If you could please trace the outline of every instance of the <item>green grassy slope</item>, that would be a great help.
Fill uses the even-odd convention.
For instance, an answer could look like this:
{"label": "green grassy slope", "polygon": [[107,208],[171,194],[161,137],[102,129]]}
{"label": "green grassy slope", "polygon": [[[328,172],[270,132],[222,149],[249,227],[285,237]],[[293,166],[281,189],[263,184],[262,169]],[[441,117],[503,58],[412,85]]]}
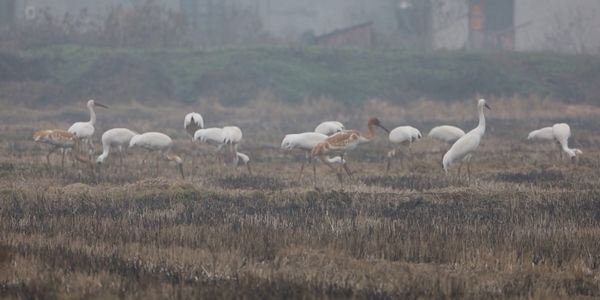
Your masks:
{"label": "green grassy slope", "polygon": [[242,103],[255,97],[258,92],[268,90],[285,101],[296,101],[309,97],[326,96],[349,102],[361,101],[370,97],[379,97],[396,103],[422,97],[446,100],[468,97],[478,93],[485,95],[531,95],[550,96],[570,101],[593,102],[600,89],[600,57],[521,53],[487,53],[442,51],[420,52],[404,50],[374,50],[278,47],[241,49],[189,50],[150,50],[136,49],[116,50],[75,46],[58,46],[0,55],[0,101],[9,101],[19,93],[1,93],[2,87],[9,82],[36,82],[48,87],[39,97],[29,95],[31,103],[71,101],[92,97],[123,101],[135,100],[153,102],[166,99],[192,103],[202,96],[216,96],[225,104]]}

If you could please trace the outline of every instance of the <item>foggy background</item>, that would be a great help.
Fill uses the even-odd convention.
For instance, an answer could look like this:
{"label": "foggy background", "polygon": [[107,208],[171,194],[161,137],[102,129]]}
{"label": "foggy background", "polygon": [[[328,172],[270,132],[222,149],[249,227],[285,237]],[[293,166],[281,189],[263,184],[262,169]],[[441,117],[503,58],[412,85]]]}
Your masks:
{"label": "foggy background", "polygon": [[371,1],[349,0],[134,0],[127,1],[116,0],[0,0],[0,24],[3,36],[3,48],[11,46],[7,43],[10,38],[18,40],[14,46],[28,46],[70,42],[119,47],[177,47],[188,46],[209,47],[238,46],[256,44],[287,44],[374,47],[404,47],[424,49],[494,49],[524,51],[551,51],[571,53],[599,53],[600,43],[600,20],[597,16],[600,2],[592,0],[563,1],[559,0],[375,0]]}
{"label": "foggy background", "polygon": [[565,101],[595,102],[599,74],[597,55],[600,49],[600,20],[597,16],[600,2],[592,0],[374,0],[127,0],[0,0],[0,101],[30,106],[51,105],[97,98],[110,102],[128,103],[132,101],[157,103],[169,100],[185,103],[216,101],[224,105],[241,104],[268,95],[278,100],[295,102],[324,97],[346,102],[363,102],[373,97],[400,104],[423,98],[438,100],[460,100],[477,95],[490,96],[531,96],[550,97]]}

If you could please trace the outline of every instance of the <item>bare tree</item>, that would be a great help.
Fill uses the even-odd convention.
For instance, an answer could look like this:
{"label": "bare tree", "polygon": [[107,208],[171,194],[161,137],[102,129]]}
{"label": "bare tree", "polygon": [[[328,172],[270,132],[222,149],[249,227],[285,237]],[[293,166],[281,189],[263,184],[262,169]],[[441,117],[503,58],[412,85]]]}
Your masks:
{"label": "bare tree", "polygon": [[550,32],[545,35],[545,48],[555,51],[560,52],[581,54],[588,53],[598,53],[600,49],[592,44],[596,40],[597,28],[594,27],[597,14],[596,10],[570,9],[567,14],[562,16],[558,14],[553,15],[554,20]]}

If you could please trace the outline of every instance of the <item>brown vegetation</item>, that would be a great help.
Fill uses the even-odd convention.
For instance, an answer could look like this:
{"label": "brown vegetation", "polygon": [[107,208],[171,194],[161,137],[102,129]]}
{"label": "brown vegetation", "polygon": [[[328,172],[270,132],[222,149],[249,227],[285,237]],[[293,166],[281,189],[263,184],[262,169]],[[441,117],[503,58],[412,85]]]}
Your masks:
{"label": "brown vegetation", "polygon": [[[190,107],[150,108],[139,105],[112,107],[98,116],[98,132],[122,125],[138,131],[161,130],[174,137],[176,148],[185,161],[186,180],[177,179],[177,170],[165,162],[157,176],[153,165],[140,165],[143,152],[131,151],[126,158],[127,170],[120,170],[114,160],[93,172],[81,166],[46,167],[43,146],[31,141],[31,133],[40,127],[65,127],[85,114],[83,107],[44,112],[18,108],[0,114],[0,296],[4,298],[241,298],[542,298],[600,298],[600,190],[597,179],[600,164],[598,106],[571,106],[546,99],[489,99],[494,108],[488,118],[488,130],[473,160],[473,181],[443,175],[440,160],[445,146],[425,139],[414,144],[415,161],[407,161],[405,168],[395,161],[390,175],[383,175],[387,141],[382,137],[350,154],[349,163],[356,176],[340,192],[335,175],[320,164],[322,192],[313,191],[310,176],[295,181],[302,153],[290,154],[277,150],[284,133],[310,131],[319,120],[339,119],[349,128],[359,128],[370,115],[377,115],[386,127],[411,124],[425,132],[441,122],[472,128],[476,122],[474,100],[443,106],[422,99],[405,108],[374,100],[366,112],[361,108],[344,110],[335,102],[327,100],[290,107],[272,100],[257,100],[254,106],[232,109],[217,104],[199,103],[193,109],[203,113],[208,126],[220,126],[234,122],[244,130],[243,152],[251,155],[255,176],[228,167],[219,172],[210,149],[191,144],[180,123]],[[557,160],[554,145],[535,144],[524,141],[528,131],[560,120],[570,122],[575,136],[571,142],[585,152],[577,165]]]}

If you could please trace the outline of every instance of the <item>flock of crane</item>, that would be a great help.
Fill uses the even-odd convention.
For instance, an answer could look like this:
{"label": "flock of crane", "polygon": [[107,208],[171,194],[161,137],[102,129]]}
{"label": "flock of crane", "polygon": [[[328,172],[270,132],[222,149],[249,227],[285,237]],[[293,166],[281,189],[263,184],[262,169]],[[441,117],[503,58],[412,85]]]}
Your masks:
{"label": "flock of crane", "polygon": [[[301,177],[307,162],[312,164],[314,184],[317,189],[316,160],[319,160],[334,171],[343,187],[343,171],[351,178],[353,174],[348,167],[345,155],[359,145],[371,141],[376,135],[375,126],[389,133],[389,140],[392,144],[406,146],[411,153],[411,144],[422,137],[419,130],[410,126],[401,126],[390,131],[376,118],[370,118],[367,125],[368,132],[346,129],[342,123],[335,121],[327,121],[318,125],[313,132],[308,132],[286,135],[281,144],[281,149],[288,150],[298,149],[305,152],[306,160],[302,162],[299,177]],[[109,107],[90,99],[87,103],[91,119],[87,122],[76,122],[67,130],[56,129],[36,131],[33,136],[35,141],[50,144],[51,148],[45,158],[50,165],[50,155],[58,150],[62,150],[62,159],[61,164],[64,168],[65,153],[70,153],[72,160],[88,163],[93,162],[94,148],[93,138],[96,120],[95,107]],[[139,147],[152,152],[158,152],[156,167],[158,171],[161,158],[175,162],[183,179],[183,160],[172,152],[173,140],[165,134],[158,132],[148,132],[141,134],[125,128],[113,128],[103,133],[101,140],[103,152],[95,160],[98,165],[104,163],[113,149],[118,150],[120,164],[123,165],[123,148]],[[242,138],[242,130],[236,126],[226,126],[222,128],[204,128],[204,121],[201,115],[194,112],[186,115],[184,119],[184,128],[193,141],[197,141],[214,146],[218,166],[225,164],[237,165],[241,163],[247,166],[248,172],[252,174],[249,156],[237,151]],[[483,98],[477,101],[479,125],[467,133],[458,127],[447,125],[435,127],[428,133],[429,137],[451,145],[441,161],[445,173],[454,162],[467,161],[467,173],[470,179],[470,159],[485,133],[486,126],[484,108],[491,109]],[[564,122],[529,132],[528,139],[555,141],[561,152],[565,152],[571,159],[575,159],[583,151],[568,146],[568,140],[571,135],[570,126]],[[387,170],[389,170],[392,158],[404,155],[398,146],[387,153]],[[89,157],[84,156],[76,150],[87,147]]]}

